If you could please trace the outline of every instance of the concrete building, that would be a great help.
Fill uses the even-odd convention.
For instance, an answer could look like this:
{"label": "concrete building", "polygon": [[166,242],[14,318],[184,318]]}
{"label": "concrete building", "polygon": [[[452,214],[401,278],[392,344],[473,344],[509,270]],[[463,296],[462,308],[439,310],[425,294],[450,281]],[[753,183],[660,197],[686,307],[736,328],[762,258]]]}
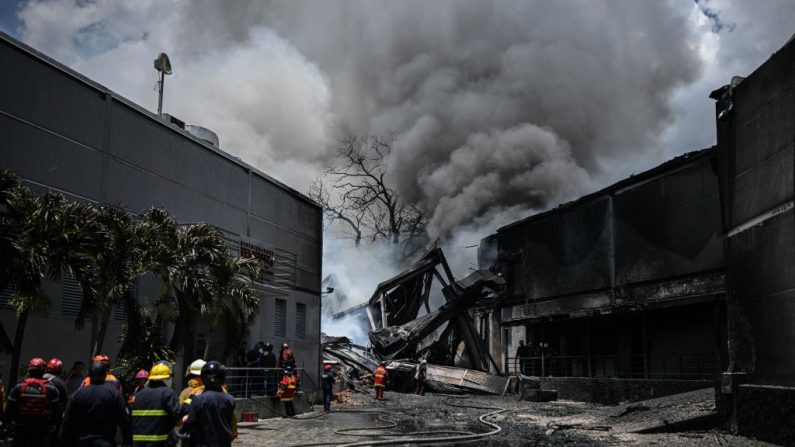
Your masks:
{"label": "concrete building", "polygon": [[716,107],[723,231],[725,235],[729,341],[730,374],[725,374],[722,391],[726,399],[725,406],[732,428],[742,434],[776,442],[795,441],[795,295],[795,208],[793,204],[795,170],[795,41],[791,40],[745,79],[735,77],[729,84],[710,95],[717,100]]}
{"label": "concrete building", "polygon": [[[725,292],[723,239],[721,227],[716,149],[712,148],[680,156],[655,168],[544,213],[537,214],[499,229],[496,234],[482,241],[482,267],[487,267],[489,251],[492,265],[506,279],[507,289],[495,311],[502,334],[501,340],[491,336],[493,354],[501,354],[508,371],[524,370],[526,374],[560,377],[640,379],[645,380],[713,380],[726,365]],[[530,343],[533,360],[517,363],[515,359],[519,339]],[[564,389],[561,397],[574,397]]]}
{"label": "concrete building", "polygon": [[[180,223],[209,222],[223,231],[233,254],[257,252],[272,254],[276,261],[269,268],[269,278],[259,286],[262,299],[259,315],[251,328],[248,347],[257,340],[270,341],[277,346],[286,341],[294,346],[299,366],[306,369],[316,384],[319,370],[320,302],[320,283],[322,252],[322,209],[305,196],[183,129],[177,119],[161,120],[156,115],[7,36],[0,33],[0,64],[3,68],[0,91],[0,165],[15,171],[34,191],[58,191],[70,199],[98,203],[122,203],[135,214],[153,206],[167,209]],[[88,358],[90,330],[74,331],[74,318],[80,306],[80,291],[75,281],[66,276],[62,282],[46,285],[52,304],[49,317],[30,319],[21,358],[61,356],[65,363]],[[124,313],[118,310],[106,340],[107,352],[115,357]],[[8,306],[8,295],[0,296],[0,319],[12,334],[17,319]],[[143,280],[134,292],[142,302],[157,293],[157,285]],[[200,327],[196,336],[199,353],[204,342],[206,330]]]}

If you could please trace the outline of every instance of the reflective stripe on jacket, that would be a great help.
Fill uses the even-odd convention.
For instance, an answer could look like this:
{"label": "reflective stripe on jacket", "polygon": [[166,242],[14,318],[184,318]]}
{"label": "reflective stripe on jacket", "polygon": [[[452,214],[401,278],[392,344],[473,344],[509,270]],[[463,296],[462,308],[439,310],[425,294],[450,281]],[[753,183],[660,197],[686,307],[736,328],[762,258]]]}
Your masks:
{"label": "reflective stripe on jacket", "polygon": [[9,408],[9,415],[16,423],[38,422],[46,424],[53,423],[56,419],[59,406],[59,395],[57,390],[54,386],[43,379],[31,378],[27,378],[15,386],[11,391],[8,398]]}
{"label": "reflective stripe on jacket", "polygon": [[280,383],[280,387],[277,393],[281,400],[282,401],[291,401],[294,399],[295,391],[297,387],[297,380],[296,376],[292,375],[285,375]]}
{"label": "reflective stripe on jacket", "polygon": [[179,406],[176,394],[171,388],[167,387],[160,381],[150,381],[148,386],[139,390],[132,406],[132,438],[136,445],[146,446],[151,445],[162,445],[168,438],[179,417]]}
{"label": "reflective stripe on jacket", "polygon": [[384,387],[385,385],[386,377],[389,375],[386,369],[380,366],[373,371],[374,381],[374,386],[379,387]]}

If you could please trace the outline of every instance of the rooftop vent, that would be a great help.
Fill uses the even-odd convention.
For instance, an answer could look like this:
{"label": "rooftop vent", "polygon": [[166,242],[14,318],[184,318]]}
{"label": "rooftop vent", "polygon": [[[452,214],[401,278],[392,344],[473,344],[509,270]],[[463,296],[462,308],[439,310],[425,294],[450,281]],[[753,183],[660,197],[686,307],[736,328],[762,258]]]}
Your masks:
{"label": "rooftop vent", "polygon": [[185,122],[169,114],[165,113],[161,114],[161,119],[167,123],[174,125],[182,129],[186,128]]}
{"label": "rooftop vent", "polygon": [[190,125],[186,125],[185,128],[187,132],[200,139],[216,147],[219,147],[219,139],[216,133],[206,128],[200,126]]}

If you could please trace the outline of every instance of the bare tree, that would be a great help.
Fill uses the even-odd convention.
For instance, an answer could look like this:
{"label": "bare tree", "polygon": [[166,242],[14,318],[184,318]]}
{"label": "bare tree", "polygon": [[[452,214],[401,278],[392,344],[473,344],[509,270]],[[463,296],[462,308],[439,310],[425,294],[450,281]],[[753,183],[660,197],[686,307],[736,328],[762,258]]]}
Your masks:
{"label": "bare tree", "polygon": [[312,186],[310,196],[324,207],[327,219],[343,223],[344,229],[358,245],[363,241],[374,242],[381,240],[394,244],[415,247],[425,234],[426,214],[421,203],[404,199],[389,183],[387,168],[387,162],[392,150],[390,138],[373,135],[351,136],[340,142],[335,165],[325,170]]}
{"label": "bare tree", "polygon": [[332,199],[332,192],[324,181],[323,174],[313,182],[310,188],[309,196],[323,207],[324,213],[327,219],[331,222],[342,222],[342,231],[350,237],[354,242],[356,246],[360,245],[363,238],[362,230],[365,211],[355,207],[336,196]]}

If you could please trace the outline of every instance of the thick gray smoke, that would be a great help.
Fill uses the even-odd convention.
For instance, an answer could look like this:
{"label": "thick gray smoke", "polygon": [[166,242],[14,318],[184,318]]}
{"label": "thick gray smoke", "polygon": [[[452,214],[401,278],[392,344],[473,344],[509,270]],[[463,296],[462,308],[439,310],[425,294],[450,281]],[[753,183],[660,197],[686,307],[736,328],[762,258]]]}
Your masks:
{"label": "thick gray smoke", "polygon": [[74,60],[66,61],[138,100],[139,96],[151,104],[151,57],[167,49],[176,65],[168,103],[175,114],[218,130],[224,147],[300,188],[327,163],[337,140],[351,132],[394,133],[394,155],[389,161],[394,182],[405,196],[425,201],[431,212],[430,237],[450,237],[457,229],[504,210],[547,208],[589,189],[594,183],[626,174],[610,172],[612,161],[640,158],[659,150],[659,136],[673,118],[668,99],[675,87],[694,81],[700,70],[700,58],[690,43],[695,40],[683,14],[665,2],[610,1],[560,2],[516,0],[404,1],[329,0],[292,2],[223,1],[159,2],[83,2],[63,0],[45,2],[31,1],[22,8],[23,37],[46,51],[51,47]]}
{"label": "thick gray smoke", "polygon": [[662,2],[602,1],[586,3],[512,0],[492,2],[472,1],[415,1],[389,2],[353,1],[274,2],[263,8],[260,1],[219,8],[211,0],[187,12],[179,29],[191,34],[204,28],[208,39],[218,35],[243,42],[250,37],[247,31],[263,24],[283,35],[330,78],[331,104],[339,124],[337,131],[396,133],[395,150],[390,166],[399,190],[410,197],[424,200],[432,211],[429,229],[431,237],[450,236],[455,229],[483,215],[521,204],[528,209],[542,209],[590,188],[592,177],[602,177],[616,158],[643,156],[658,149],[658,136],[673,118],[667,100],[675,87],[695,80],[701,63],[690,43],[693,39],[683,17]]}

